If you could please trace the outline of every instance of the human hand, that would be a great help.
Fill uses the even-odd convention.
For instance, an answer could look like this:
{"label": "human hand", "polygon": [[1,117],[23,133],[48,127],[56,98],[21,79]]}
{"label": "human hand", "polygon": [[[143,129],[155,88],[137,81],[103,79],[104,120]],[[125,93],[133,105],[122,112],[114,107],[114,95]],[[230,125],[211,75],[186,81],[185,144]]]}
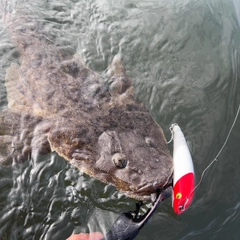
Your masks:
{"label": "human hand", "polygon": [[100,232],[93,232],[91,233],[87,233],[73,234],[68,238],[65,240],[104,240],[104,237],[102,233]]}

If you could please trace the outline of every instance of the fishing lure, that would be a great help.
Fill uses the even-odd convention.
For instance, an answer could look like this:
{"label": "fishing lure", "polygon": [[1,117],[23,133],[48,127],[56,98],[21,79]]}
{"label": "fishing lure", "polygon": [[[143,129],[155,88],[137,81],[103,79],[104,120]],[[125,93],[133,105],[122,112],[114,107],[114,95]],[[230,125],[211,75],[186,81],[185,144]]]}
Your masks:
{"label": "fishing lure", "polygon": [[194,173],[194,169],[191,155],[189,150],[184,136],[180,128],[177,124],[172,124],[171,129],[173,136],[173,164],[174,168],[173,185],[173,195],[172,197],[173,201],[172,203],[174,211],[178,214],[183,213],[190,205],[193,199],[195,186],[194,181],[195,176]]}

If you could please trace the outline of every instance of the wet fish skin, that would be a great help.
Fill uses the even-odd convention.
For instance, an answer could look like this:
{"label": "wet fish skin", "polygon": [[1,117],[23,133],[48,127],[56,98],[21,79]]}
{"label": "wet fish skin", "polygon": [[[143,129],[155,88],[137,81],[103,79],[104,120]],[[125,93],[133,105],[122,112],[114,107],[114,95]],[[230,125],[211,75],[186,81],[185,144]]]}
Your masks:
{"label": "wet fish skin", "polygon": [[[172,174],[172,158],[168,150],[165,138],[162,129],[153,119],[142,103],[138,102],[134,97],[134,90],[132,81],[127,75],[119,56],[115,57],[106,72],[101,75],[88,68],[79,56],[66,54],[48,37],[48,33],[40,22],[20,11],[5,15],[4,22],[15,46],[18,50],[20,56],[19,60],[20,64],[12,63],[6,74],[6,85],[8,101],[8,108],[2,113],[0,123],[0,142],[6,149],[0,158],[1,163],[6,164],[18,163],[36,157],[40,154],[44,154],[50,151],[55,151],[65,159],[85,173],[106,183],[112,184],[130,196],[139,199],[149,199],[151,194],[167,183]],[[114,156],[121,156],[120,161],[125,160],[123,166],[113,163]],[[6,147],[11,143],[11,148]]]}

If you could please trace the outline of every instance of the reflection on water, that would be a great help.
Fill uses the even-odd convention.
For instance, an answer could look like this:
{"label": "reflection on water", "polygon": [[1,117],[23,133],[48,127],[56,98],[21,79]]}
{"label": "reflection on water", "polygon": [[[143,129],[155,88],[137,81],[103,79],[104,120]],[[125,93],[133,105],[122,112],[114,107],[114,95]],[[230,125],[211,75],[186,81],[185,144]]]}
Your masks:
{"label": "reflection on water", "polygon": [[[233,122],[240,101],[239,94],[240,8],[237,0],[186,1],[121,1],[117,3],[113,1],[103,0],[101,1],[37,1],[33,2],[19,1],[18,5],[25,6],[43,22],[49,30],[49,36],[69,51],[77,51],[91,68],[97,71],[105,70],[115,54],[120,53],[129,75],[134,79],[136,95],[147,105],[156,121],[160,123],[168,137],[170,137],[169,127],[172,122],[178,122],[185,134],[193,156],[197,180],[205,167],[209,164],[219,151]],[[95,230],[103,225],[95,223],[99,218],[106,222],[118,213],[133,209],[135,201],[126,197],[114,189],[84,175],[53,153],[36,162],[31,161],[20,166],[0,169],[0,204],[1,208],[0,233],[2,239],[65,239],[73,230],[82,231]],[[224,150],[214,165],[209,169],[196,193],[195,199],[190,209],[184,215],[176,216],[173,212],[170,199],[164,203],[150,221],[142,230],[137,239],[227,239],[238,239],[240,235],[238,226],[240,222],[239,207],[239,157],[240,151],[238,145],[239,140],[240,124],[238,120]],[[0,105],[2,110],[7,104],[4,82],[6,68],[19,56],[4,30],[4,26],[0,25]]]}

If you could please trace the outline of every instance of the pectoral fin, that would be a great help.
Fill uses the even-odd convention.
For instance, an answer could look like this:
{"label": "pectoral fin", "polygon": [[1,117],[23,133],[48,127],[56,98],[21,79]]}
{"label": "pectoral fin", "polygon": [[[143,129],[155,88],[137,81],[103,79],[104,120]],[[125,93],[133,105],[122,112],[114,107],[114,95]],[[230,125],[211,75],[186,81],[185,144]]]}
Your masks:
{"label": "pectoral fin", "polygon": [[20,88],[20,84],[19,83],[21,80],[20,70],[20,66],[18,64],[14,63],[12,63],[10,67],[7,70],[6,76],[5,79],[5,84],[7,92],[8,108],[14,110],[20,111],[24,111],[29,110],[30,106],[29,101],[25,95],[24,94],[24,89]]}
{"label": "pectoral fin", "polygon": [[10,165],[12,163],[12,159],[11,155],[13,151],[12,147],[12,143],[13,137],[9,135],[3,135],[5,136],[0,136],[0,165]]}
{"label": "pectoral fin", "polygon": [[113,59],[112,63],[109,65],[107,73],[109,75],[111,84],[110,87],[110,92],[112,96],[116,96],[123,93],[127,92],[131,94],[133,93],[133,88],[131,79],[126,75],[126,71],[124,66],[123,65],[119,55],[116,55]]}

